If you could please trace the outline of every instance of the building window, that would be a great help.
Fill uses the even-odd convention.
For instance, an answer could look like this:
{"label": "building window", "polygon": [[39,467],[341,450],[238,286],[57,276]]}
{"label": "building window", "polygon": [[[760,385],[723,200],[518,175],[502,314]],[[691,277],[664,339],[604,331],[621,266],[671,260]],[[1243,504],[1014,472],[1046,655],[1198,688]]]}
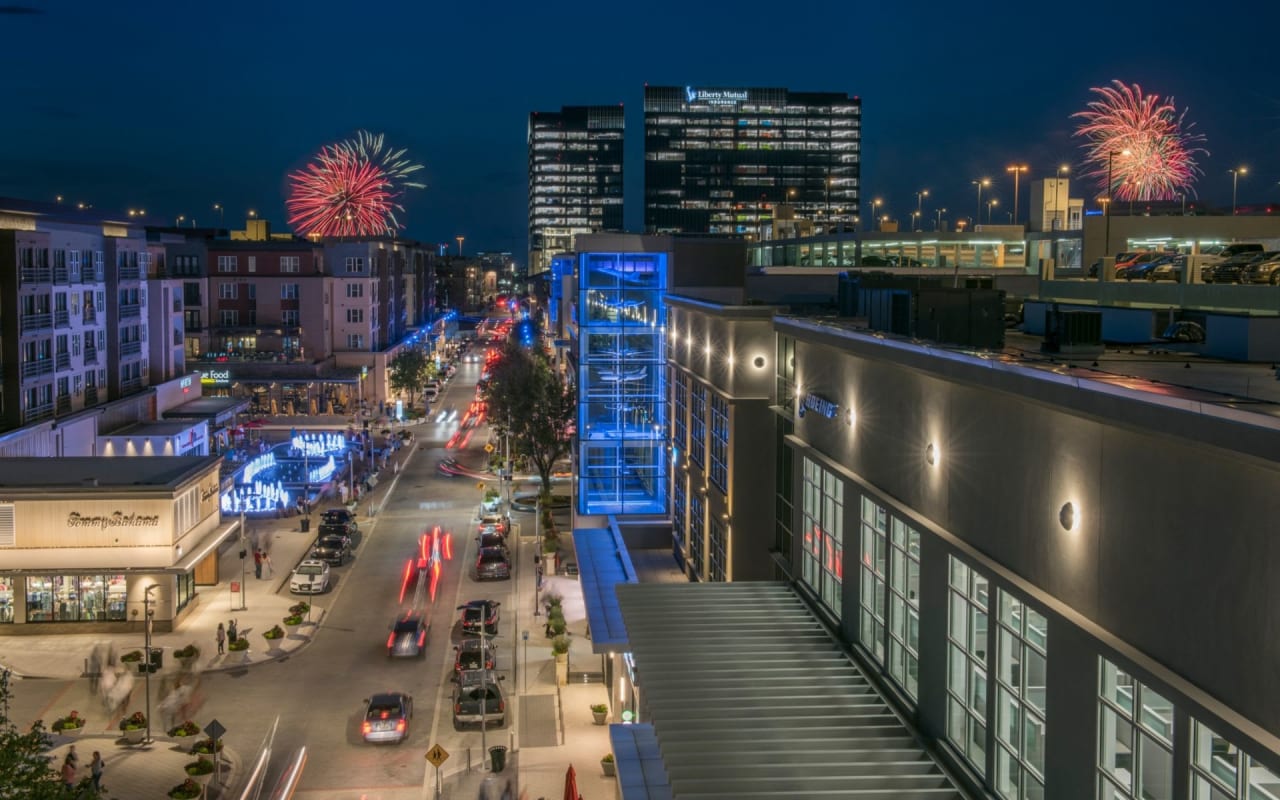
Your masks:
{"label": "building window", "polygon": [[353,283],[346,283],[346,297],[356,299],[364,297],[364,285],[361,283]]}
{"label": "building window", "polygon": [[281,299],[288,299],[297,300],[299,296],[299,284],[293,283],[285,283],[281,285]]}
{"label": "building window", "polygon": [[[1169,701],[1106,659],[1099,658],[1098,797],[1110,800],[1170,800],[1173,796],[1173,707]],[[1206,793],[1195,796],[1208,800],[1235,796]]]}
{"label": "building window", "polygon": [[176,610],[180,611],[188,605],[195,597],[197,593],[194,578],[194,574],[191,570],[185,573],[177,575],[176,586]]}
{"label": "building window", "polygon": [[780,406],[794,408],[794,402],[796,389],[795,380],[795,340],[785,336],[778,336],[775,357],[775,363],[777,401]]}
{"label": "building window", "polygon": [[282,273],[296,273],[300,272],[300,256],[281,256],[279,262],[279,271]]}
{"label": "building window", "polygon": [[709,480],[727,495],[727,449],[729,433],[728,408],[728,400],[718,394],[712,394],[711,401],[711,464]]}
{"label": "building window", "polygon": [[705,467],[706,437],[706,414],[707,406],[706,401],[707,391],[706,386],[696,381],[691,387],[691,392],[689,412],[689,459],[700,467]]}
{"label": "building window", "polygon": [[233,273],[238,271],[238,256],[217,256],[217,271],[220,273]]}
{"label": "building window", "polygon": [[347,345],[348,349],[357,350],[362,350],[364,346],[364,337],[360,334],[348,334],[347,339]]}
{"label": "building window", "polygon": [[792,421],[779,415],[775,420],[775,449],[778,459],[775,489],[775,548],[788,565],[792,562],[794,541],[793,532],[793,476],[795,453],[786,443],[786,436],[793,434],[794,426]]}
{"label": "building window", "polygon": [[27,622],[96,621],[118,621],[126,619],[126,581],[124,575],[34,575],[27,578]]}
{"label": "building window", "polygon": [[888,571],[888,516],[885,508],[864,495],[861,501],[861,563],[859,638],[877,663],[883,664],[885,654],[886,590]]}
{"label": "building window", "polygon": [[709,521],[709,580],[713,582],[727,582],[727,528],[721,522],[713,516]]}
{"label": "building window", "polygon": [[986,727],[989,582],[986,578],[952,555],[949,570],[948,673],[947,737],[980,776],[986,775]]}
{"label": "building window", "polygon": [[889,625],[889,673],[913,700],[918,697],[919,631],[920,610],[919,599],[921,550],[919,532],[895,517],[891,519],[891,540]]}
{"label": "building window", "polygon": [[284,310],[281,312],[282,320],[282,325],[288,327],[297,327],[299,324],[299,318],[300,312],[297,310]]}
{"label": "building window", "polygon": [[842,615],[843,525],[843,484],[834,473],[827,471],[812,459],[804,458],[803,470],[802,522],[804,526],[804,548],[801,558],[801,579],[816,592],[825,606],[839,619]]}
{"label": "building window", "polygon": [[237,310],[220,310],[220,322],[222,327],[233,327],[239,325],[239,316]]}
{"label": "building window", "polygon": [[238,284],[234,283],[227,282],[219,284],[219,299],[237,299],[238,295]]}
{"label": "building window", "polygon": [[685,567],[687,554],[686,549],[686,514],[687,492],[686,487],[687,477],[680,471],[676,471],[673,483],[673,501],[672,518],[673,540],[673,555],[682,569]]}
{"label": "building window", "polygon": [[704,533],[704,502],[701,496],[696,492],[689,495],[689,552],[691,576],[694,581],[701,581],[703,577],[704,555],[705,550]]}
{"label": "building window", "polygon": [[362,257],[348,257],[345,259],[346,271],[350,273],[365,273],[365,259]]}
{"label": "building window", "polygon": [[[1192,767],[1192,800],[1269,800],[1280,797],[1280,777],[1201,722],[1193,720]],[[1149,713],[1144,705],[1143,717]]]}
{"label": "building window", "polygon": [[346,321],[349,323],[363,323],[364,319],[364,309],[347,309],[346,314]]}
{"label": "building window", "polygon": [[256,256],[252,255],[247,256],[247,272],[252,273],[256,273]]}
{"label": "building window", "polygon": [[999,602],[997,650],[998,666],[996,685],[996,789],[1000,796],[1014,800],[1037,800],[1044,797],[1044,759],[1047,724],[1046,689],[1047,639],[1047,618],[1005,591],[1001,590],[997,593]]}
{"label": "building window", "polygon": [[673,387],[673,403],[674,407],[673,424],[673,434],[675,446],[678,451],[687,452],[688,444],[687,440],[688,396],[688,375],[677,368],[674,372]]}

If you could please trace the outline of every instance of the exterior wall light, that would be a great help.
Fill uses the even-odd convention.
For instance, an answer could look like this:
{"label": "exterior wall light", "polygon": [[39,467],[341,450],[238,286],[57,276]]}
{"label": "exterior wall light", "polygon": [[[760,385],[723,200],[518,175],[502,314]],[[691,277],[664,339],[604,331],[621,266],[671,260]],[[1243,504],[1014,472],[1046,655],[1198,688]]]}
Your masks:
{"label": "exterior wall light", "polygon": [[848,407],[845,412],[845,421],[848,427],[854,427],[857,417],[856,413],[852,407]]}
{"label": "exterior wall light", "polygon": [[1075,527],[1077,512],[1074,503],[1069,501],[1062,506],[1058,515],[1059,521],[1065,531],[1071,531]]}
{"label": "exterior wall light", "polygon": [[752,362],[756,368],[763,368],[766,362],[763,356],[756,356]]}
{"label": "exterior wall light", "polygon": [[937,447],[932,442],[927,446],[926,453],[926,460],[931,465],[936,465],[940,458],[940,454]]}

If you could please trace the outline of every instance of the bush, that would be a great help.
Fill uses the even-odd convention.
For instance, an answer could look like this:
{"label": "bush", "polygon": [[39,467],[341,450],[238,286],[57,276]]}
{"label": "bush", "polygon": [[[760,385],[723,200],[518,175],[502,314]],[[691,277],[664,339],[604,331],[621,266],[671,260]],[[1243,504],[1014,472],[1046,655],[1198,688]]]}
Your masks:
{"label": "bush", "polygon": [[287,626],[296,626],[301,624],[303,620],[303,617],[296,615],[291,615],[283,619],[283,623]]}
{"label": "bush", "polygon": [[228,649],[233,652],[244,651],[249,648],[249,641],[245,638],[241,637],[228,644]]}
{"label": "bush", "polygon": [[607,704],[602,703],[600,704],[594,704],[590,706],[590,710],[594,713],[602,714],[607,713],[608,709]]}
{"label": "bush", "polygon": [[193,658],[198,656],[200,651],[194,644],[188,644],[186,647],[175,650],[173,655],[177,658]]}
{"label": "bush", "polygon": [[612,753],[604,755],[601,759],[602,763],[614,763],[614,757]]}
{"label": "bush", "polygon": [[170,737],[185,737],[197,735],[201,730],[192,720],[188,720],[171,729],[167,732]]}
{"label": "bush", "polygon": [[181,784],[174,787],[168,792],[168,796],[176,800],[193,800],[200,797],[203,791],[203,787],[189,777]]}
{"label": "bush", "polygon": [[307,614],[311,607],[307,602],[299,602],[289,607],[288,612],[293,616],[302,616]]}
{"label": "bush", "polygon": [[283,630],[277,625],[273,625],[273,627],[263,633],[264,639],[273,640],[283,638],[285,634]]}
{"label": "bush", "polygon": [[549,592],[543,595],[546,605],[550,608],[558,608],[562,606],[563,597],[560,594]]}
{"label": "bush", "polygon": [[121,661],[127,663],[133,663],[142,661],[143,657],[143,654],[141,650],[134,650],[124,654],[120,658]]}
{"label": "bush", "polygon": [[137,711],[131,715],[121,719],[118,725],[122,731],[143,729],[147,726],[147,719],[143,712]]}
{"label": "bush", "polygon": [[196,761],[188,763],[185,767],[186,773],[191,776],[198,776],[211,774],[214,770],[214,762],[208,758],[200,757]]}
{"label": "bush", "polygon": [[223,744],[220,739],[216,741],[209,738],[205,738],[197,742],[190,751],[192,754],[211,755],[223,749]]}
{"label": "bush", "polygon": [[558,635],[553,639],[552,646],[552,652],[557,655],[567,654],[570,648],[570,642],[568,638],[562,635]]}
{"label": "bush", "polygon": [[67,717],[60,718],[54,721],[51,728],[54,732],[58,732],[68,730],[77,730],[83,727],[85,723],[84,718],[80,717],[78,711],[72,710]]}

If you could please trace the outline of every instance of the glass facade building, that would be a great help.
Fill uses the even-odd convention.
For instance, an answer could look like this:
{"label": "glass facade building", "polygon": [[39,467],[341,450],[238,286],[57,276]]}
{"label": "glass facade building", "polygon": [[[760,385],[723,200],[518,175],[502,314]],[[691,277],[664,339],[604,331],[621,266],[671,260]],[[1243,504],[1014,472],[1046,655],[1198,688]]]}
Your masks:
{"label": "glass facade building", "polygon": [[573,236],[579,233],[607,230],[620,230],[623,226],[623,158],[624,124],[623,106],[567,106],[556,112],[531,112],[528,127],[529,188],[528,205],[529,242],[529,275],[549,269],[550,255],[571,250]]}
{"label": "glass facade building", "polygon": [[667,253],[590,252],[579,254],[578,271],[578,434],[579,459],[578,512],[585,514],[659,514],[667,512],[668,462],[664,457],[667,419],[665,365],[665,309],[662,301],[667,282]]}
{"label": "glass facade building", "polygon": [[645,225],[647,232],[737,234],[758,240],[771,236],[775,207],[787,203],[801,216],[829,220],[852,219],[859,214],[861,99],[841,93],[793,92],[779,88],[719,89],[647,86],[645,90]]}

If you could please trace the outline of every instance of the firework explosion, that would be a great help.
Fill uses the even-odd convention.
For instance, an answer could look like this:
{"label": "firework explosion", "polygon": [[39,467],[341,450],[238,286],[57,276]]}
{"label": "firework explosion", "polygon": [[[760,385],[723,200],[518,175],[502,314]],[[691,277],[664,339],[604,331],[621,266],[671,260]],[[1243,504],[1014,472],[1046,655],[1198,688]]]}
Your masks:
{"label": "firework explosion", "polygon": [[[1194,195],[1193,181],[1202,172],[1194,157],[1209,154],[1200,145],[1205,137],[1184,129],[1185,110],[1178,112],[1171,98],[1143,94],[1141,87],[1114,80],[1112,86],[1092,89],[1099,97],[1088,103],[1087,109],[1072,116],[1081,120],[1075,135],[1085,138],[1084,176],[1097,182],[1107,196],[1122,201],[1171,200],[1186,194]],[[1111,186],[1106,186],[1110,172]]]}
{"label": "firework explosion", "polygon": [[408,160],[405,149],[395,150],[386,147],[383,135],[360,130],[355,138],[323,147],[311,163],[289,176],[291,187],[286,204],[290,225],[305,235],[336,236],[365,236],[393,234],[402,227],[394,214],[405,209],[397,202],[406,188],[423,188],[424,184],[412,181],[411,176],[423,167]]}

